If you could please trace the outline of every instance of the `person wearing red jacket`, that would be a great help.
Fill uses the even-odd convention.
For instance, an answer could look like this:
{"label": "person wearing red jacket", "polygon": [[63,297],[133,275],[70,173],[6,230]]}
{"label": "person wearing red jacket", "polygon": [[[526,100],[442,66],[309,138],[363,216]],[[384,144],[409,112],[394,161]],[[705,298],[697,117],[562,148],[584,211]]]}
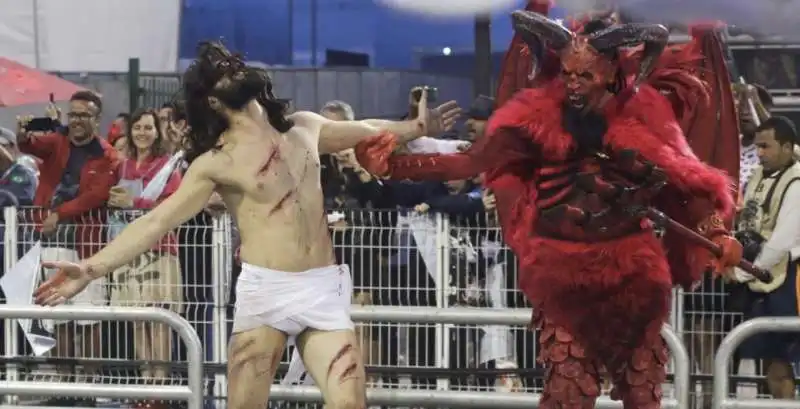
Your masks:
{"label": "person wearing red jacket", "polygon": [[[698,42],[667,50],[669,33],[664,26],[652,24],[622,24],[602,17],[580,22],[571,30],[535,11],[521,10],[512,14],[516,32],[530,50],[545,43],[549,59],[560,68],[550,77],[537,77],[536,69],[504,78],[532,88],[511,90],[501,84],[501,99],[507,99],[490,118],[486,134],[462,154],[395,155],[396,138],[388,134],[356,146],[358,160],[372,173],[397,179],[426,180],[460,180],[483,173],[486,186],[494,193],[504,238],[519,260],[519,288],[533,304],[532,324],[539,330],[540,360],[548,367],[540,409],[594,409],[603,372],[613,380],[612,399],[621,400],[625,409],[660,409],[668,353],[660,332],[669,315],[672,286],[692,287],[708,269],[718,273],[727,272],[740,262],[742,249],[724,224],[733,214],[735,182],[722,171],[700,161],[692,151],[677,116],[687,120],[686,115],[717,109],[708,97],[710,87],[698,77],[695,62],[704,58]],[[719,246],[719,258],[672,230],[659,238],[654,223],[644,215],[654,206]],[[530,63],[506,62],[524,68]],[[735,144],[736,132],[729,134]]]}
{"label": "person wearing red jacket", "polygon": [[[25,128],[25,120],[20,120],[17,137],[20,151],[41,159],[39,182],[33,203],[36,208],[25,217],[40,226],[44,259],[62,260],[67,259],[76,260],[93,255],[105,242],[105,218],[101,208],[109,198],[109,190],[115,182],[115,171],[118,160],[115,150],[99,136],[98,123],[103,104],[97,95],[89,91],[80,91],[71,96],[65,132],[60,130],[44,134],[28,132]],[[58,342],[57,354],[61,357],[73,357],[76,328],[81,330],[84,356],[100,356],[100,329],[96,321],[79,321],[77,328],[65,322],[56,322],[55,331]],[[105,305],[106,301],[105,283],[101,281],[84,290],[73,302],[77,304]],[[70,367],[59,368],[59,373],[68,374]]]}
{"label": "person wearing red jacket", "polygon": [[[136,112],[131,116],[128,129],[129,141],[125,159],[119,165],[117,184],[110,191],[109,207],[120,211],[112,211],[110,216],[109,239],[113,239],[127,224],[178,190],[182,177],[174,162],[170,162],[169,141],[164,137],[157,111],[150,109]],[[178,258],[178,245],[176,232],[168,232],[159,243],[130,263],[111,273],[110,288],[111,305],[143,307],[162,307],[178,313],[182,312],[183,294],[180,264]],[[167,325],[156,323],[135,323],[134,328],[134,350],[136,358],[143,361],[153,361],[168,362],[172,360],[171,330]],[[162,365],[145,365],[140,370],[143,378],[150,383],[165,383],[169,377],[169,368]],[[162,403],[141,402],[136,406],[154,409],[166,406]]]}

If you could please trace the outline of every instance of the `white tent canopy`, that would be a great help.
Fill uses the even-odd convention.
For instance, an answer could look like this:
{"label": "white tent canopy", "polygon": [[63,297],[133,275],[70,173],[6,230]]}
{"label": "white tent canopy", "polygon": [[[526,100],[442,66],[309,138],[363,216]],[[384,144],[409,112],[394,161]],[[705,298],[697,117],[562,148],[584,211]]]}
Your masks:
{"label": "white tent canopy", "polygon": [[181,0],[0,0],[0,55],[27,65],[48,71],[81,72],[114,72],[127,71],[129,58],[140,58],[142,72],[173,72],[177,70],[181,7]]}

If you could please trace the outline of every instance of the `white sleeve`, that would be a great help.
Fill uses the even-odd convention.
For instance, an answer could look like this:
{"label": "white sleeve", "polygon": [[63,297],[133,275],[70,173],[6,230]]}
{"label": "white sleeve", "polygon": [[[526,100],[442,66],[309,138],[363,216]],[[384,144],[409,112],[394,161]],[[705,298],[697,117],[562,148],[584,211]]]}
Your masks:
{"label": "white sleeve", "polygon": [[468,142],[461,140],[446,140],[428,137],[423,136],[407,143],[407,146],[410,152],[414,154],[432,154],[436,153],[443,154],[459,153],[458,147]]}
{"label": "white sleeve", "polygon": [[777,265],[785,255],[800,244],[800,182],[794,182],[789,185],[786,191],[778,214],[774,231],[763,247],[754,264],[758,267],[768,270]]}

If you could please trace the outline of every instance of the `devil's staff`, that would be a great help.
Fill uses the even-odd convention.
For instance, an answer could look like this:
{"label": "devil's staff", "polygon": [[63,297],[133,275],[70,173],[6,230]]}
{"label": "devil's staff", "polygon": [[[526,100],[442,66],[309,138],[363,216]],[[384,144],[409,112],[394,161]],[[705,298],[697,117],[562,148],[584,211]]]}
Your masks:
{"label": "devil's staff", "polygon": [[[665,175],[651,163],[639,160],[636,151],[626,150],[617,153],[613,158],[603,152],[595,152],[595,157],[605,164],[613,164],[612,166],[638,176],[643,182],[638,185],[624,185],[611,183],[591,173],[585,173],[578,176],[578,184],[583,190],[594,193],[605,199],[622,204],[630,214],[650,219],[658,226],[666,229],[709,250],[713,255],[718,257],[722,256],[723,250],[714,242],[693,229],[678,222],[659,210],[645,204],[642,200],[653,196],[667,184]],[[771,282],[773,278],[771,272],[758,268],[747,260],[741,259],[737,266],[757,279],[766,283]],[[592,216],[581,210],[574,209],[563,209],[585,221]],[[637,201],[636,196],[640,196]]]}
{"label": "devil's staff", "polygon": [[[673,232],[692,242],[709,250],[714,256],[718,257],[722,256],[723,250],[717,244],[690,228],[676,221],[657,209],[650,207],[643,207],[636,212],[651,220],[657,225]],[[751,275],[760,281],[767,283],[771,282],[773,278],[772,274],[768,271],[757,267],[748,261],[743,259],[739,261],[738,267]]]}

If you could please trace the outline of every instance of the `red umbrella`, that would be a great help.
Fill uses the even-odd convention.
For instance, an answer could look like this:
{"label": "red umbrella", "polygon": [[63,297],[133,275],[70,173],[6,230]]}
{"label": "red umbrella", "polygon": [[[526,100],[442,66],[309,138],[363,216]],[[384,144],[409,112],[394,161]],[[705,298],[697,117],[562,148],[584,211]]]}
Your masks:
{"label": "red umbrella", "polygon": [[0,57],[0,107],[6,107],[23,105],[49,103],[51,93],[56,101],[68,100],[72,94],[85,89],[68,81],[5,58]]}

